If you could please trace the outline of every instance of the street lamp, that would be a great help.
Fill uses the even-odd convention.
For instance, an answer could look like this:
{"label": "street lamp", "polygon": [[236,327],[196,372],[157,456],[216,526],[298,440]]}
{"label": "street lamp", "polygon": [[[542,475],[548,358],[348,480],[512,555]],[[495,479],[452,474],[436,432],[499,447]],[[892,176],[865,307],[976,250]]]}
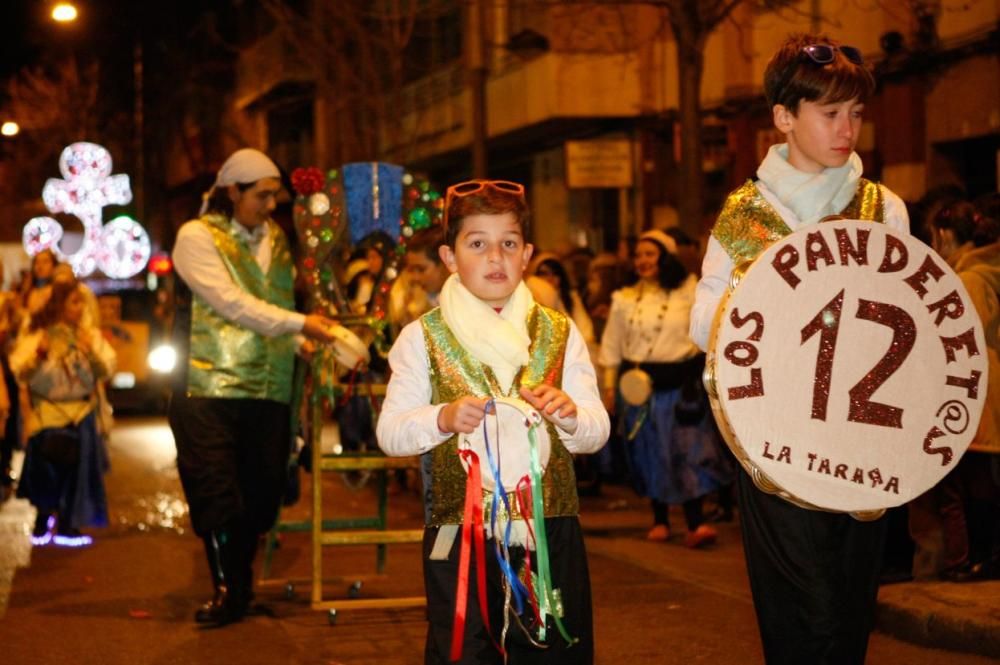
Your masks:
{"label": "street lamp", "polygon": [[56,21],[62,23],[68,23],[74,21],[78,16],[78,11],[72,3],[62,2],[55,5],[51,12],[51,17]]}
{"label": "street lamp", "polygon": [[7,137],[12,137],[18,134],[20,130],[18,123],[11,121],[5,121],[0,127],[0,134]]}

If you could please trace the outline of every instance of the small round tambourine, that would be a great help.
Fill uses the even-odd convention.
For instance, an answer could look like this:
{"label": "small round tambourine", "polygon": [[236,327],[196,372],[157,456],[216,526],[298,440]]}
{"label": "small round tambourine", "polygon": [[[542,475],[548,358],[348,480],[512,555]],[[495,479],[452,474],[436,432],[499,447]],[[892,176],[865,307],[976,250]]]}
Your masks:
{"label": "small round tambourine", "polygon": [[[514,491],[519,483],[530,472],[530,443],[529,432],[533,427],[542,471],[546,468],[552,448],[548,430],[542,417],[537,410],[523,400],[505,397],[493,399],[494,409],[485,416],[484,423],[479,425],[472,433],[461,435],[461,448],[471,449],[478,456],[484,490],[494,491],[496,484],[487,453],[487,438],[493,462],[497,464],[504,489],[509,492]],[[484,424],[488,431],[484,436]]]}
{"label": "small round tambourine", "polygon": [[653,392],[653,381],[649,374],[640,368],[636,367],[622,373],[619,379],[619,390],[624,401],[631,406],[640,406],[648,402]]}
{"label": "small round tambourine", "polygon": [[935,485],[955,466],[975,434],[986,397],[988,370],[985,341],[980,320],[962,283],[939,255],[916,239],[877,223],[843,220],[806,227],[773,244],[746,269],[720,304],[709,345],[704,379],[723,437],[759,488],[807,508],[850,513],[860,519],[873,519],[887,508],[903,504]]}
{"label": "small round tambourine", "polygon": [[329,331],[334,338],[332,343],[335,357],[339,364],[349,369],[353,369],[361,365],[365,365],[370,362],[370,355],[367,344],[356,334],[346,327],[339,325],[330,326]]}

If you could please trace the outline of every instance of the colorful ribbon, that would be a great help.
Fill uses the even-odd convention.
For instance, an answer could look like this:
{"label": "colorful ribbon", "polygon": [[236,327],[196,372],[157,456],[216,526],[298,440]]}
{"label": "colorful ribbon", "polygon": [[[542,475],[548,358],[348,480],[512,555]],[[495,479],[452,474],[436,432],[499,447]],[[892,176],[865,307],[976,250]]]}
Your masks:
{"label": "colorful ribbon", "polygon": [[468,594],[469,574],[472,539],[475,538],[478,600],[482,620],[493,643],[500,653],[506,655],[503,647],[496,642],[491,629],[486,594],[486,568],[482,498],[482,485],[480,467],[478,456],[472,450],[464,449],[458,452],[468,466],[460,555],[450,657],[453,663],[461,660],[464,637]]}
{"label": "colorful ribbon", "polygon": [[[502,479],[498,454],[496,462],[491,451],[487,422],[485,417],[483,423],[484,441],[489,466],[494,479],[494,490],[492,498],[492,504],[490,530],[491,534],[496,534],[496,527],[501,501],[508,517],[503,534],[502,545],[498,541],[494,548],[494,553],[500,568],[504,576],[508,581],[512,592],[516,614],[523,614],[524,600],[527,595],[527,590],[511,566],[509,560],[509,549],[512,526],[512,513],[510,503]],[[492,411],[497,414],[497,406],[495,400],[489,400],[485,406],[486,413]],[[499,429],[498,427],[497,446],[499,454]]]}
{"label": "colorful ribbon", "polygon": [[552,615],[559,632],[569,645],[577,641],[570,636],[554,608],[556,604],[552,584],[547,538],[544,521],[544,505],[542,491],[542,472],[535,431],[536,422],[529,429],[529,455],[530,463],[529,472],[531,476],[533,513],[533,518],[535,523],[534,536],[536,540],[537,566],[537,577],[535,585],[539,592],[539,610],[540,618],[538,638],[543,641],[546,639],[547,625],[546,615]]}

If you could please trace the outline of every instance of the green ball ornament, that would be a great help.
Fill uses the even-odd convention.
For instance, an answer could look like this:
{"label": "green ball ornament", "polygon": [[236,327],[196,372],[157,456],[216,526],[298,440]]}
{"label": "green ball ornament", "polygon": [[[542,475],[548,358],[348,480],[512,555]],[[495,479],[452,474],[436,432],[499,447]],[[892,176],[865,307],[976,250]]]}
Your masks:
{"label": "green ball ornament", "polygon": [[409,223],[413,228],[418,230],[426,228],[431,225],[431,216],[425,208],[419,207],[411,211],[408,216]]}

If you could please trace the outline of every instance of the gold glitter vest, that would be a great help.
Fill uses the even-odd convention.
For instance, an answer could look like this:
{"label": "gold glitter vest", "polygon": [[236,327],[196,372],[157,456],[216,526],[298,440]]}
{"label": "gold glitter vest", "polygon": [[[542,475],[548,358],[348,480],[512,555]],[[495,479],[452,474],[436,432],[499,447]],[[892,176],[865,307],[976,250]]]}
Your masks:
{"label": "gold glitter vest", "polygon": [[[752,261],[772,244],[792,232],[778,213],[764,197],[752,180],[748,180],[743,186],[731,193],[725,202],[712,232],[737,266]],[[884,223],[884,199],[880,186],[866,179],[860,178],[856,195],[840,214],[843,218],[864,220]]]}
{"label": "gold glitter vest", "polygon": [[[197,294],[192,294],[192,312],[187,394],[192,397],[264,399],[285,403],[290,401],[295,349],[293,336],[288,334],[272,337],[266,337],[224,318]],[[286,238],[278,226],[268,220],[271,246],[271,262],[266,276],[261,270],[245,241],[235,231],[227,218],[216,215],[206,215],[197,221],[209,228],[220,256],[235,284],[257,298],[286,309],[294,309],[293,286],[293,264]]]}
{"label": "gold glitter vest", "polygon": [[[504,396],[516,397],[521,386],[532,388],[545,382],[560,388],[570,323],[564,314],[536,304],[529,313],[527,327],[531,339],[529,363],[518,373],[509,392],[504,395],[491,369],[472,357],[458,342],[445,322],[439,307],[420,318],[429,359],[432,391],[431,404],[448,403],[466,395],[499,397]],[[429,508],[427,515],[428,526],[462,523],[466,480],[466,473],[458,454],[458,435],[428,452],[432,482],[427,493]],[[554,426],[545,420],[551,443],[550,459],[543,476],[544,508],[546,517],[577,515],[579,509],[572,455],[562,443]],[[484,507],[488,508],[492,499],[488,495],[484,497]]]}

